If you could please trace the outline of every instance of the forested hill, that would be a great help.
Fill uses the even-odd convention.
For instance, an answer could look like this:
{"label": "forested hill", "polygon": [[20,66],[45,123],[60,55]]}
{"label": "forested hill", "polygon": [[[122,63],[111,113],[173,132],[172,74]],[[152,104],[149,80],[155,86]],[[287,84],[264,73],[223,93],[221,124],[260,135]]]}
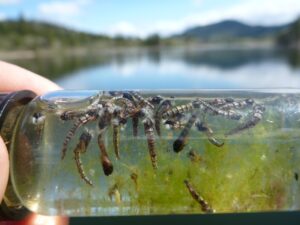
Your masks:
{"label": "forested hill", "polygon": [[92,42],[101,41],[105,41],[109,40],[109,37],[82,32],[77,31],[48,23],[42,22],[30,21],[26,21],[22,19],[16,20],[0,21],[0,49],[5,49],[9,50],[14,49],[28,49],[43,48],[66,46],[73,46],[86,45]]}
{"label": "forested hill", "polygon": [[290,25],[274,26],[252,26],[233,20],[228,20],[208,25],[204,26],[199,26],[188,29],[181,34],[177,35],[177,37],[182,38],[191,38],[208,41],[216,41],[236,39],[245,38],[256,38],[273,37],[277,35],[288,27]]}
{"label": "forested hill", "polygon": [[300,18],[293,23],[291,25],[289,28],[281,33],[278,38],[278,44],[284,47],[295,47],[299,49],[300,49]]}

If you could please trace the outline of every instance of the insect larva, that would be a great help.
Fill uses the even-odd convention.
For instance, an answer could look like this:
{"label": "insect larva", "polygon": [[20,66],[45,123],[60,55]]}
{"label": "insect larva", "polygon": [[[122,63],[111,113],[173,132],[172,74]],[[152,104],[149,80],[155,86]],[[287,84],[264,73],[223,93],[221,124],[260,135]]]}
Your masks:
{"label": "insect larva", "polygon": [[110,160],[109,159],[104,142],[102,138],[102,133],[98,135],[98,142],[99,148],[101,152],[100,160],[102,165],[103,171],[106,176],[109,176],[113,171],[113,166]]}
{"label": "insect larva", "polygon": [[194,101],[194,105],[198,105],[200,108],[201,106],[203,107],[207,110],[211,111],[213,115],[220,115],[230,119],[237,120],[241,119],[242,116],[240,114],[233,111],[227,111],[217,108],[202,100],[198,99]]}
{"label": "insect larva", "polygon": [[68,145],[71,140],[75,134],[76,130],[83,125],[87,123],[96,119],[97,119],[97,116],[95,115],[92,116],[87,114],[86,115],[77,119],[70,130],[68,132],[66,138],[65,138],[63,143],[62,154],[61,159],[63,160],[66,154],[67,148]]}
{"label": "insect larva", "polygon": [[208,202],[205,201],[202,196],[201,197],[199,193],[197,193],[197,192],[188,180],[184,180],[184,182],[187,188],[193,199],[197,201],[199,204],[203,212],[208,213],[214,213],[214,211],[208,203]]}
{"label": "insect larva", "polygon": [[219,109],[224,110],[229,110],[233,108],[238,109],[242,109],[246,107],[250,106],[254,104],[254,100],[249,98],[250,99],[246,99],[241,101],[233,101],[225,104],[219,107]]}
{"label": "insect larva", "polygon": [[239,126],[233,129],[227,133],[225,134],[227,135],[231,135],[236,134],[243,131],[251,128],[255,126],[261,121],[263,114],[264,110],[265,112],[265,107],[261,105],[255,105],[253,108],[252,115],[250,119],[244,123],[239,125]]}
{"label": "insect larva", "polygon": [[120,143],[120,126],[115,124],[113,126],[113,142],[115,154],[118,160],[119,159],[120,159],[119,147]]}
{"label": "insect larva", "polygon": [[155,149],[155,140],[153,127],[152,122],[148,121],[144,122],[144,128],[145,134],[147,138],[148,148],[151,160],[152,166],[155,170],[157,167],[157,157]]}
{"label": "insect larva", "polygon": [[225,143],[218,140],[214,137],[213,136],[213,132],[211,128],[205,123],[203,122],[197,121],[195,124],[196,128],[197,126],[198,131],[203,132],[205,133],[207,137],[210,142],[211,143],[218,147],[222,147],[224,144]]}
{"label": "insect larva", "polygon": [[148,101],[140,95],[138,93],[134,92],[130,92],[131,95],[138,100],[138,104],[142,106],[147,106],[151,108],[152,109],[154,109],[154,106]]}
{"label": "insect larva", "polygon": [[168,110],[162,114],[162,118],[165,119],[167,119],[171,117],[175,117],[178,113],[179,114],[183,113],[188,112],[194,109],[194,107],[193,103],[188,103],[188,104],[177,106],[173,108]]}
{"label": "insect larva", "polygon": [[79,142],[74,150],[74,156],[78,171],[81,177],[88,185],[93,186],[92,182],[85,174],[83,166],[81,160],[80,155],[86,152],[91,139],[91,135],[87,132],[83,132],[80,137]]}
{"label": "insect larva", "polygon": [[161,130],[160,128],[162,115],[163,113],[170,109],[171,105],[171,101],[169,100],[164,100],[159,106],[156,111],[155,114],[154,118],[155,124],[155,128],[158,135],[161,136]]}
{"label": "insect larva", "polygon": [[178,153],[178,152],[182,151],[184,147],[186,144],[188,136],[192,126],[193,126],[197,118],[196,113],[193,113],[192,115],[181,132],[178,138],[174,141],[173,146],[173,150]]}

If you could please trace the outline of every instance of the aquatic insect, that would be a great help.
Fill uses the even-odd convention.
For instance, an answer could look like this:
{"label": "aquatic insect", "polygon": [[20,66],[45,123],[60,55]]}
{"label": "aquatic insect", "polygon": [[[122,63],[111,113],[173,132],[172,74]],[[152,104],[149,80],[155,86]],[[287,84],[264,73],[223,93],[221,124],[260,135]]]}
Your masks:
{"label": "aquatic insect", "polygon": [[[91,121],[97,120],[98,116],[96,112],[97,111],[92,111],[94,112],[87,112],[85,115],[81,116],[82,115],[82,114],[79,115],[80,117],[77,119],[76,120],[72,127],[67,134],[66,138],[65,138],[63,143],[62,154],[61,159],[64,159],[65,155],[66,155],[67,147],[70,141],[73,137],[78,128]],[[65,120],[65,117],[64,118]]]}
{"label": "aquatic insect", "polygon": [[117,159],[120,159],[120,149],[119,151],[120,147],[119,148],[120,144],[120,127],[117,121],[114,123],[113,124],[113,142],[115,154]]}
{"label": "aquatic insect", "polygon": [[204,101],[200,99],[196,99],[193,103],[194,107],[197,108],[203,108],[206,112],[210,112],[213,115],[219,115],[229,119],[236,120],[237,120],[241,119],[242,115],[234,111],[230,110],[225,110],[215,107]]}
{"label": "aquatic insect", "polygon": [[165,119],[171,118],[176,116],[176,115],[192,111],[194,108],[194,107],[193,103],[187,103],[189,104],[179,105],[181,106],[176,106],[168,110],[163,113],[162,114],[162,118]]}
{"label": "aquatic insect", "polygon": [[101,152],[100,160],[102,165],[103,171],[106,176],[110,175],[113,171],[113,166],[108,156],[105,145],[102,138],[102,134],[101,133],[98,137],[98,142],[99,148]]}
{"label": "aquatic insect", "polygon": [[[111,125],[113,129],[113,142],[115,154],[118,160],[120,157],[120,126],[126,123],[128,118],[132,118],[134,126],[134,131],[137,135],[138,121],[140,118],[144,126],[144,130],[147,140],[150,158],[153,168],[157,168],[157,158],[155,148],[154,123],[153,118],[153,105],[137,93],[133,92],[125,92],[120,94],[114,93],[114,97],[109,100],[102,100],[99,98],[98,102],[91,104],[86,111],[76,111],[69,110],[65,111],[60,114],[60,119],[64,121],[75,120],[74,124],[69,131],[68,131],[63,143],[61,160],[65,157],[69,143],[74,136],[77,130],[82,126],[90,122],[98,120],[98,126],[99,130],[98,139],[98,145],[101,153],[100,159],[104,174],[108,176],[113,172],[113,165],[109,158],[103,139],[103,135],[107,130],[107,128]],[[77,160],[79,163],[79,159],[77,156]]]}
{"label": "aquatic insect", "polygon": [[203,159],[202,158],[195,150],[191,150],[188,152],[188,156],[192,162],[199,162]]}
{"label": "aquatic insect", "polygon": [[228,102],[225,104],[219,107],[219,109],[225,110],[236,109],[241,109],[246,107],[251,106],[254,104],[254,100],[250,98],[247,99],[239,101],[234,101],[232,98],[232,101]]}
{"label": "aquatic insect", "polygon": [[170,100],[166,99],[167,100],[162,100],[160,101],[161,103],[158,107],[156,111],[154,116],[155,124],[155,128],[158,135],[161,136],[161,131],[160,127],[161,123],[162,115],[164,113],[173,106],[172,105],[172,104]]}
{"label": "aquatic insect", "polygon": [[183,149],[186,144],[188,136],[189,133],[191,128],[194,124],[197,118],[196,112],[195,114],[194,112],[188,121],[184,128],[181,132],[178,138],[174,141],[173,146],[173,150],[178,153],[179,152]]}
{"label": "aquatic insect", "polygon": [[207,123],[199,121],[198,120],[195,124],[195,125],[198,130],[198,131],[203,132],[205,133],[207,137],[210,142],[211,143],[216,146],[218,147],[222,147],[224,144],[225,143],[218,140],[214,137],[213,136],[213,131],[207,124]]}
{"label": "aquatic insect", "polygon": [[144,131],[147,138],[148,148],[152,165],[155,170],[157,167],[157,157],[155,148],[155,144],[154,129],[153,115],[151,115],[152,112],[148,110],[150,109],[145,108],[141,111],[140,116],[141,116],[143,120],[142,121],[144,125]]}
{"label": "aquatic insect", "polygon": [[85,174],[81,160],[80,155],[86,152],[91,139],[91,135],[87,132],[86,131],[82,133],[79,139],[79,142],[74,150],[74,156],[77,168],[79,173],[81,177],[88,185],[93,186],[92,182]]}
{"label": "aquatic insect", "polygon": [[213,213],[215,212],[208,203],[209,202],[205,201],[203,197],[196,191],[192,185],[188,180],[184,180],[184,182],[190,194],[194,200],[198,202],[203,212],[208,213]]}
{"label": "aquatic insect", "polygon": [[143,107],[143,106],[147,106],[152,109],[154,109],[154,107],[151,103],[136,92],[132,91],[128,93],[130,94],[135,98],[137,99],[139,105]]}
{"label": "aquatic insect", "polygon": [[251,128],[255,126],[259,123],[263,116],[263,112],[265,111],[265,107],[262,105],[257,104],[253,106],[253,110],[251,114],[249,119],[246,122],[239,125],[235,128],[229,131],[226,135],[231,135],[236,134],[243,131]]}
{"label": "aquatic insect", "polygon": [[[158,135],[162,135],[160,126],[162,122],[173,129],[182,129],[178,137],[173,144],[173,149],[176,153],[182,151],[186,144],[192,127],[195,126],[198,131],[202,132],[206,135],[209,142],[218,147],[224,146],[223,142],[214,137],[213,131],[205,121],[205,116],[221,116],[226,119],[239,120],[243,116],[239,112],[252,105],[252,112],[248,113],[249,119],[232,130],[227,134],[233,134],[255,126],[261,119],[265,108],[261,105],[255,104],[252,99],[247,99],[236,101],[231,98],[218,99],[210,100],[197,98],[185,104],[172,106],[171,98],[165,98],[161,96],[156,96],[145,98],[136,92],[131,91],[127,92],[114,92],[104,93],[93,97],[93,101],[83,110],[70,109],[60,112],[59,117],[62,121],[72,121],[73,124],[67,133],[62,145],[61,155],[61,159],[65,158],[69,144],[78,129],[91,122],[97,121],[98,127],[97,138],[100,151],[100,161],[105,175],[108,176],[113,172],[113,165],[109,157],[103,138],[105,133],[109,131],[109,127],[112,127],[112,142],[115,155],[117,159],[120,159],[120,127],[127,123],[127,119],[132,119],[132,128],[134,137],[138,135],[139,121],[142,123],[145,135],[147,140],[148,150],[152,166],[156,170],[157,164],[156,140],[154,130],[156,130]],[[80,155],[85,152],[91,138],[87,141],[88,134],[84,133],[80,136],[78,145],[74,151],[77,168],[80,175],[88,184],[91,183],[84,173],[83,166],[80,160]],[[40,115],[34,113],[32,121],[39,122]],[[197,117],[201,116],[201,120]]]}

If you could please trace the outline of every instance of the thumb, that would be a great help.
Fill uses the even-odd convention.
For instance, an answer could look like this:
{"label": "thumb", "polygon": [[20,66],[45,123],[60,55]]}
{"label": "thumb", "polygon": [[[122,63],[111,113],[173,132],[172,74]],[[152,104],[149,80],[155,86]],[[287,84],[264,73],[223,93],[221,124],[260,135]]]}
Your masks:
{"label": "thumb", "polygon": [[0,136],[0,202],[2,201],[3,197],[6,187],[8,179],[9,170],[9,166],[8,153],[4,142],[2,138]]}

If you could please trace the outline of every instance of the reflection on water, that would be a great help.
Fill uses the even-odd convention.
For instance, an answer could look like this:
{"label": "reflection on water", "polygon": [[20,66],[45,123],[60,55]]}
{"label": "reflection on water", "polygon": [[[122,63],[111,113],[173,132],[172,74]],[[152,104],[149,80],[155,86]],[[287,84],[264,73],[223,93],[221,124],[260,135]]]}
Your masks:
{"label": "reflection on water", "polygon": [[90,55],[78,57],[57,57],[53,59],[40,59],[37,61],[31,61],[15,62],[21,65],[33,70],[41,74],[45,74],[65,88],[76,89],[139,89],[210,88],[266,88],[287,87],[300,88],[300,61],[299,52],[287,52],[276,50],[248,50],[238,50],[234,49],[228,50],[203,50],[199,49],[189,50],[176,48],[176,49],[153,50],[139,49],[130,49],[108,54]]}

